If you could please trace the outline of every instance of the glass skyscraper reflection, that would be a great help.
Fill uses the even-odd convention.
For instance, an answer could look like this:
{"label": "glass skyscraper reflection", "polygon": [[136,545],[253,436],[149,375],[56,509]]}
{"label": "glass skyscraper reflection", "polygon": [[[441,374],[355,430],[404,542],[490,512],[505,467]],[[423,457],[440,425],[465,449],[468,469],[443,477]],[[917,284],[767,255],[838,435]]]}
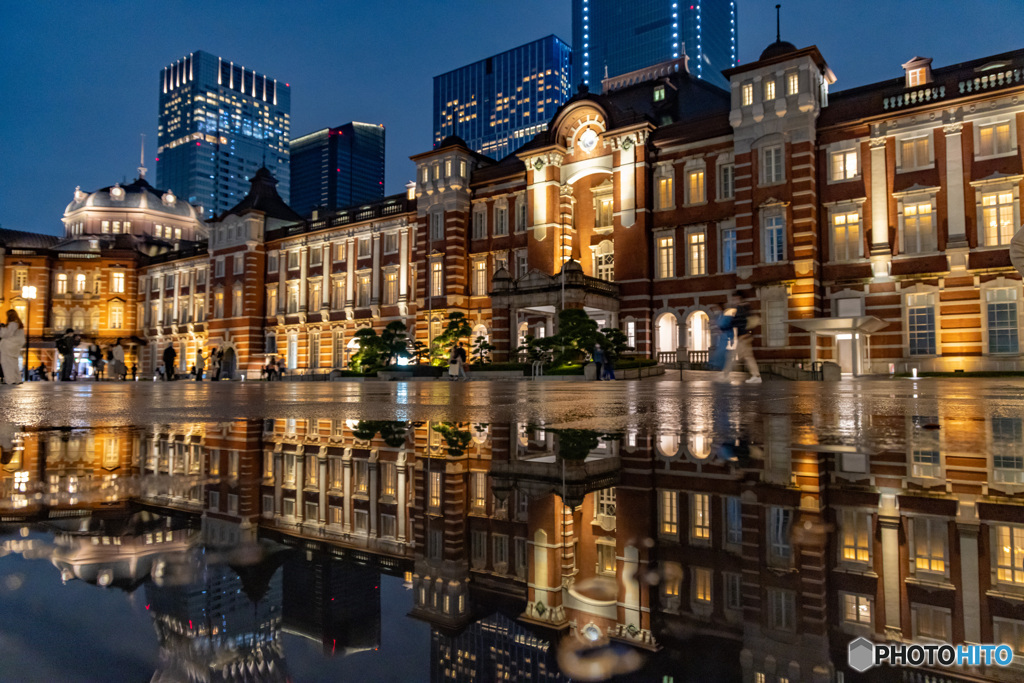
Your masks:
{"label": "glass skyscraper reflection", "polygon": [[501,158],[518,148],[536,133],[544,129],[556,109],[572,96],[571,48],[554,34],[434,77],[434,147],[438,146],[445,137],[455,135],[463,139],[470,148],[492,158]]}
{"label": "glass skyscraper reflection", "polygon": [[576,71],[576,80],[583,82],[593,91],[600,92],[602,78],[615,76],[688,55],[690,73],[723,88],[728,88],[728,82],[720,72],[736,65],[737,51],[737,9],[735,0],[634,0],[628,3],[617,0],[573,0],[573,61]]}
{"label": "glass skyscraper reflection", "polygon": [[300,215],[309,216],[315,207],[329,212],[344,207],[380,200],[384,195],[385,146],[385,130],[383,125],[353,122],[339,127],[319,130],[291,141],[291,176],[293,188],[290,205]]}
{"label": "glass skyscraper reflection", "polygon": [[290,88],[287,84],[206,52],[196,51],[160,70],[160,81],[157,171],[157,186],[162,190],[169,189],[201,210],[202,217],[208,220],[235,206],[248,192],[250,179],[264,164],[277,180],[279,194],[287,201],[289,197]]}

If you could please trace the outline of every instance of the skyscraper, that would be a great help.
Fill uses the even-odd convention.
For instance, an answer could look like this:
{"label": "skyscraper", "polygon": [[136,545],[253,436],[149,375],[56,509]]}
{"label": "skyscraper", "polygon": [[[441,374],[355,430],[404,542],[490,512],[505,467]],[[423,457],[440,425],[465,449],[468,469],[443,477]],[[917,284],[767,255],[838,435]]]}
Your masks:
{"label": "skyscraper", "polygon": [[554,34],[434,77],[434,147],[438,146],[444,138],[453,135],[461,137],[471,149],[493,158],[500,158],[517,149],[536,133],[544,129],[555,110],[572,96],[571,48]]}
{"label": "skyscraper", "polygon": [[292,188],[290,205],[300,215],[309,216],[314,208],[331,211],[344,207],[378,200],[384,197],[385,152],[385,130],[383,125],[352,122],[336,128],[323,129],[293,140],[290,145],[291,153],[290,161]]}
{"label": "skyscraper", "polygon": [[627,3],[620,0],[573,0],[573,61],[577,81],[585,83],[592,91],[600,92],[602,78],[619,75],[683,56],[684,50],[689,59],[689,72],[696,76],[721,87],[728,88],[728,81],[720,72],[736,65],[737,51],[737,10],[735,0],[636,0]]}
{"label": "skyscraper", "polygon": [[203,218],[208,220],[237,204],[249,191],[249,179],[264,164],[279,182],[278,191],[287,202],[289,194],[290,89],[288,84],[205,52],[196,51],[162,69],[160,73],[157,185],[160,190],[169,189],[201,210]]}

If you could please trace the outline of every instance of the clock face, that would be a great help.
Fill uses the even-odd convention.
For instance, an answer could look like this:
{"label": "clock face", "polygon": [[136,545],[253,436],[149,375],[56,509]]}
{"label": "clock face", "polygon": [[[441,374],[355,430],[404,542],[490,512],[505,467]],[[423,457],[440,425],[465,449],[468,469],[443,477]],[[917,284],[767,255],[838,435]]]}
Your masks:
{"label": "clock face", "polygon": [[598,141],[598,135],[593,128],[588,128],[578,137],[578,144],[583,151],[588,153],[594,150]]}

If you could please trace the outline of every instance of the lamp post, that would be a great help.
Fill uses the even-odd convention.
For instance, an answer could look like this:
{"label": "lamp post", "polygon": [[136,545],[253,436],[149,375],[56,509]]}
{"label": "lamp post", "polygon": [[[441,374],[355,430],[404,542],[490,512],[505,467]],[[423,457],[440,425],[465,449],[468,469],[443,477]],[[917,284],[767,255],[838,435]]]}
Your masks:
{"label": "lamp post", "polygon": [[24,381],[28,381],[29,377],[29,329],[31,310],[31,301],[35,299],[37,290],[35,286],[29,285],[25,285],[22,289],[22,297],[27,301],[26,314],[26,319],[24,322],[26,339],[25,348],[24,373]]}

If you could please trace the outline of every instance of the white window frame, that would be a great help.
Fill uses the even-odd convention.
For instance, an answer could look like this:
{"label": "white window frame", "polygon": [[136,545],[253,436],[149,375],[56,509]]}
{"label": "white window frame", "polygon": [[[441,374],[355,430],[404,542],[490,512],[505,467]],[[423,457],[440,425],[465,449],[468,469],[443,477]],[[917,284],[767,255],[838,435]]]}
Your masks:
{"label": "white window frame", "polygon": [[871,566],[873,555],[872,538],[872,518],[870,514],[863,510],[852,508],[842,508],[837,510],[839,526],[839,535],[837,547],[838,560],[840,564],[862,569]]}
{"label": "white window frame", "polygon": [[[735,197],[735,163],[732,153],[719,157],[716,167],[716,193],[718,201],[732,201]],[[725,180],[728,175],[728,182]]]}
{"label": "white window frame", "polygon": [[[983,160],[1017,155],[1016,117],[1013,113],[997,117],[989,117],[972,121],[974,144],[975,160]],[[995,148],[995,143],[993,143],[993,151],[989,154],[982,154],[982,143],[981,139],[982,129],[995,127],[1007,123],[1009,127],[1008,148],[1000,151]]]}
{"label": "white window frame", "polygon": [[689,511],[689,535],[691,544],[700,545],[710,545],[712,537],[711,516],[711,496],[707,493],[691,493]]}
{"label": "white window frame", "polygon": [[495,237],[503,237],[509,234],[508,216],[509,212],[506,200],[499,200],[494,207],[494,229],[493,233]]}
{"label": "white window frame", "polygon": [[233,274],[238,275],[244,273],[244,254],[236,254],[232,257],[233,267]]}
{"label": "white window frame", "polygon": [[[736,272],[738,256],[737,230],[734,219],[730,219],[719,223],[719,273],[731,273]],[[730,232],[732,233],[731,239],[733,252],[733,262],[730,268],[726,261],[726,245],[727,237]]]}
{"label": "white window frame", "polygon": [[485,296],[488,294],[487,277],[488,274],[486,257],[473,259],[472,264],[471,278],[472,288],[471,292],[472,296]]}
{"label": "white window frame", "polygon": [[[858,140],[851,140],[831,145],[828,149],[828,156],[827,160],[829,184],[852,181],[860,179],[862,174],[862,161]],[[840,161],[841,170],[837,173],[836,164],[837,160]]]}
{"label": "white window frame", "polygon": [[487,224],[487,209],[485,204],[478,204],[474,206],[472,213],[472,232],[471,239],[476,240],[486,239],[488,235]]}
{"label": "white window frame", "polygon": [[[932,188],[927,191],[896,195],[898,207],[898,254],[912,256],[934,254],[938,248],[938,227],[939,219],[937,199],[938,188]],[[930,203],[931,229],[930,237],[933,244],[921,244],[920,236],[921,232],[917,230],[918,238],[914,250],[910,250],[906,235],[906,213],[909,207],[915,207],[916,211],[913,215],[920,216],[919,207]]]}
{"label": "white window frame", "polygon": [[[706,204],[708,196],[707,189],[707,172],[706,165],[702,159],[698,161],[691,160],[687,162],[684,167],[684,201],[687,206],[693,206]],[[691,177],[696,174],[700,174],[700,196],[694,196],[691,185]]]}
{"label": "white window frame", "polygon": [[110,289],[111,293],[120,294],[124,294],[126,286],[126,275],[124,271],[116,271],[111,273],[111,282]]}
{"label": "white window frame", "polygon": [[679,491],[663,489],[659,491],[658,504],[659,502],[659,512],[658,535],[671,538],[678,538],[679,530]]}
{"label": "white window frame", "polygon": [[[939,331],[941,327],[940,311],[937,305],[937,292],[933,290],[926,290],[918,287],[913,291],[904,292],[903,312],[904,322],[904,341],[908,356],[917,357],[932,357],[939,354],[941,347],[939,343]],[[912,353],[910,341],[910,308],[925,308],[931,307],[933,311],[932,315],[934,323],[932,333],[932,344],[936,350],[932,353]]]}
{"label": "white window frame", "polygon": [[526,193],[520,193],[515,195],[514,199],[514,203],[516,215],[515,233],[523,233],[527,230],[528,215],[526,199]]}
{"label": "white window frame", "polygon": [[[787,234],[787,219],[785,207],[781,205],[775,205],[763,209],[760,213],[761,225],[761,241],[762,247],[761,262],[766,264],[779,263],[785,263],[788,259],[786,240]],[[769,235],[781,228],[781,246],[769,241]]]}
{"label": "white window frame", "polygon": [[[910,133],[896,137],[895,144],[897,174],[930,169],[934,168],[935,163],[934,142],[933,133],[929,130]],[[903,143],[915,141],[915,158],[910,162],[904,158]],[[919,151],[916,141],[923,139],[927,141],[927,160],[921,160],[917,158]]]}
{"label": "white window frame", "polygon": [[[939,517],[913,516],[907,519],[909,566],[909,573],[918,577],[948,577],[950,570],[950,550],[948,540],[948,519]],[[926,553],[918,554],[923,545]]]}
{"label": "white window frame", "polygon": [[754,104],[753,87],[753,82],[746,82],[741,85],[740,94],[740,106],[746,107]]}
{"label": "white window frame", "polygon": [[788,71],[785,76],[786,82],[786,95],[789,96],[795,95],[799,93],[799,71]]}
{"label": "white window frame", "polygon": [[430,268],[428,271],[428,278],[429,296],[434,297],[444,296],[444,273],[443,262],[439,259],[433,259],[430,263]]}
{"label": "white window frame", "polygon": [[[673,233],[655,233],[656,279],[660,280],[674,278],[676,273],[675,260],[675,239]],[[663,263],[662,255],[663,251],[668,254],[667,263]],[[666,244],[662,243],[665,239],[669,242]]]}
{"label": "white window frame", "polygon": [[[865,200],[861,199],[854,202],[846,202],[827,205],[830,254],[832,262],[850,262],[864,258],[864,230],[863,207]],[[836,238],[837,220],[841,215],[844,219],[843,225],[847,238],[847,248],[841,258],[838,242]],[[849,253],[849,218],[852,214],[856,216],[857,232],[857,239],[854,244],[855,250],[853,254]]]}
{"label": "white window frame", "polygon": [[[993,584],[1003,586],[1024,587],[1024,526],[1017,524],[994,524],[990,526],[991,540],[990,545],[993,549],[992,570]],[[1010,550],[1007,554],[1002,549],[1009,543]]]}
{"label": "white window frame", "polygon": [[[675,209],[675,194],[676,190],[675,183],[675,174],[674,165],[670,162],[662,162],[656,168],[654,176],[655,211],[666,211]],[[663,184],[667,185],[667,197],[663,196]]]}
{"label": "white window frame", "polygon": [[[840,592],[840,607],[841,621],[844,628],[858,630],[872,628],[874,621],[874,597],[866,594]],[[854,619],[850,619],[851,613],[851,608]]]}
{"label": "white window frame", "polygon": [[428,237],[430,242],[443,242],[445,238],[444,214],[442,209],[435,209],[429,213]]}
{"label": "white window frame", "polygon": [[[996,180],[981,180],[970,182],[975,192],[976,221],[978,234],[977,238],[979,246],[1002,248],[1006,248],[1021,224],[1020,199],[1020,183],[1024,179],[1024,175],[1019,175],[1000,178]],[[989,236],[985,219],[985,197],[1004,195],[1010,192],[1012,200],[1012,223],[1009,237],[1004,241],[998,237],[993,241]],[[997,207],[1006,205],[996,203]]]}
{"label": "white window frame", "polygon": [[217,257],[215,264],[215,277],[223,277],[225,273],[225,262],[224,257]]}
{"label": "white window frame", "polygon": [[[693,226],[685,229],[686,247],[686,275],[691,276],[700,276],[708,274],[707,251],[708,243],[706,226]],[[693,241],[696,234],[703,238],[698,242]]]}
{"label": "white window frame", "polygon": [[785,143],[780,142],[773,144],[768,144],[759,148],[758,152],[760,185],[765,186],[782,184],[786,182],[785,153]]}
{"label": "white window frame", "polygon": [[[911,603],[912,638],[916,642],[949,642],[952,635],[951,624],[951,610],[935,606],[918,603]],[[926,619],[931,625],[938,619],[942,619],[944,623],[944,633],[922,633],[920,626],[921,621]]]}
{"label": "white window frame", "polygon": [[[1022,292],[1020,282],[1001,278],[981,285],[981,299],[983,306],[981,314],[983,325],[983,353],[987,355],[1000,356],[1007,355],[1014,356],[1020,354],[1021,344],[1021,334]],[[1015,305],[1006,307],[1015,312],[1016,326],[998,329],[1016,329],[1017,351],[992,351],[991,346],[992,337],[990,332],[991,324],[989,317],[989,305],[997,305],[1010,304],[1011,302]]]}

